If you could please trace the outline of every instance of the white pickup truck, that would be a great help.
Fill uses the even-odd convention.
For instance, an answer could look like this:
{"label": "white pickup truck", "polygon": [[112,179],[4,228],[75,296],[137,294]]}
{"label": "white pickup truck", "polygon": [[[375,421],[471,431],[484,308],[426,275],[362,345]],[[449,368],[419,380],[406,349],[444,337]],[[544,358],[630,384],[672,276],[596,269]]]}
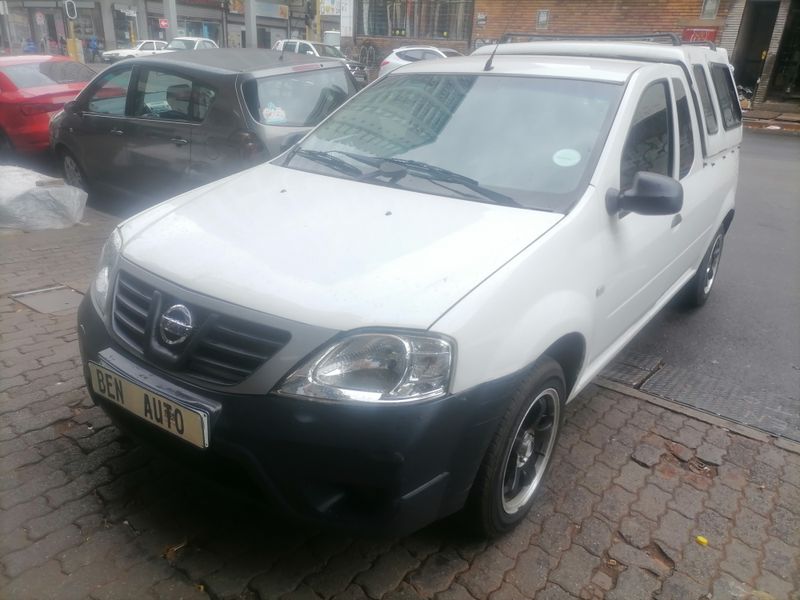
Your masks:
{"label": "white pickup truck", "polygon": [[486,534],[505,532],[525,517],[551,463],[566,406],[667,302],[679,293],[689,304],[703,305],[715,283],[724,237],[733,220],[742,120],[726,53],[707,46],[672,45],[622,42],[543,42],[486,47],[469,57],[420,62],[399,68],[354,97],[281,157],[155,206],[123,223],[105,244],[96,278],[79,311],[79,340],[90,394],[121,427],[175,455],[240,464],[286,511],[324,523],[387,531],[408,531],[466,507]]}

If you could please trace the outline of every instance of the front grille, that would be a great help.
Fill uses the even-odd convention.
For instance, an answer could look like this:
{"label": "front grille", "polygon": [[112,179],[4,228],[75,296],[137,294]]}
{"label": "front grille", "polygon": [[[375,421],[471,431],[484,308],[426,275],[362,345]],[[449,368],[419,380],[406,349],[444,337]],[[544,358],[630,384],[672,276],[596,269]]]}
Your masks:
{"label": "front grille", "polygon": [[[220,385],[232,385],[243,381],[277,353],[291,338],[287,331],[225,315],[185,301],[177,296],[169,294],[121,270],[116,283],[112,313],[112,322],[115,333],[135,354],[180,377],[186,377]],[[187,340],[176,348],[169,347],[162,342],[159,331],[160,312],[178,303],[185,305],[194,317],[194,331]]]}

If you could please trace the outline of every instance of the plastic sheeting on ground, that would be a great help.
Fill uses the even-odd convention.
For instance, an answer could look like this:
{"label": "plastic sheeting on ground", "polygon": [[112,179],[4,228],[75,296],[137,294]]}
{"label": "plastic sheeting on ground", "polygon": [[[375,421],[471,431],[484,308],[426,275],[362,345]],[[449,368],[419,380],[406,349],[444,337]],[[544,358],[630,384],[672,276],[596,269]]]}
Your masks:
{"label": "plastic sheeting on ground", "polygon": [[87,198],[87,192],[66,184],[63,180],[47,176],[31,170],[15,166],[0,166],[0,228],[8,228],[26,230],[59,229],[69,227],[79,222],[83,215]]}

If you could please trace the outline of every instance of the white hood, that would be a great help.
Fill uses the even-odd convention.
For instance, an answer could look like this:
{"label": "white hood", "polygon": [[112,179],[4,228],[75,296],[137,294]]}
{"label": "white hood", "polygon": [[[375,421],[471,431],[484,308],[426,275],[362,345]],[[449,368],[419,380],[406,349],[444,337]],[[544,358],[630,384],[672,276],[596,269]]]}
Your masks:
{"label": "white hood", "polygon": [[517,253],[554,225],[563,215],[500,206],[405,191],[267,165],[263,165],[169,201],[128,221],[123,228],[123,257],[141,267],[186,288],[259,311],[310,324],[341,330],[367,326],[428,327],[445,311]]}

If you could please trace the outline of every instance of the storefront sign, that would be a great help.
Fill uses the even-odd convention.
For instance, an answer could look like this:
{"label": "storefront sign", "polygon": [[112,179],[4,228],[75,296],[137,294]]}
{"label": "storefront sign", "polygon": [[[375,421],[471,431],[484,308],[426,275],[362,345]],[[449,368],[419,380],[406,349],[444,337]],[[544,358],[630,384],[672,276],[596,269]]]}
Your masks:
{"label": "storefront sign", "polygon": [[341,4],[340,0],[320,0],[319,9],[321,15],[326,16],[337,16],[341,14]]}
{"label": "storefront sign", "polygon": [[478,12],[476,16],[476,20],[475,22],[477,27],[485,27],[487,24],[487,14],[484,12]]}
{"label": "storefront sign", "polygon": [[43,13],[41,12],[36,12],[35,17],[35,18],[37,25],[42,26],[45,24],[45,17]]}
{"label": "storefront sign", "polygon": [[[288,20],[289,16],[289,9],[288,5],[276,4],[262,0],[255,0],[255,5],[256,15],[260,17]],[[230,0],[230,13],[241,14],[245,14],[245,5],[244,0]]]}
{"label": "storefront sign", "polygon": [[704,42],[706,41],[715,42],[717,35],[717,27],[689,27],[683,29],[682,36],[682,41],[693,42]]}
{"label": "storefront sign", "polygon": [[159,19],[159,27],[162,29],[168,29],[169,25],[169,23],[168,19]]}

